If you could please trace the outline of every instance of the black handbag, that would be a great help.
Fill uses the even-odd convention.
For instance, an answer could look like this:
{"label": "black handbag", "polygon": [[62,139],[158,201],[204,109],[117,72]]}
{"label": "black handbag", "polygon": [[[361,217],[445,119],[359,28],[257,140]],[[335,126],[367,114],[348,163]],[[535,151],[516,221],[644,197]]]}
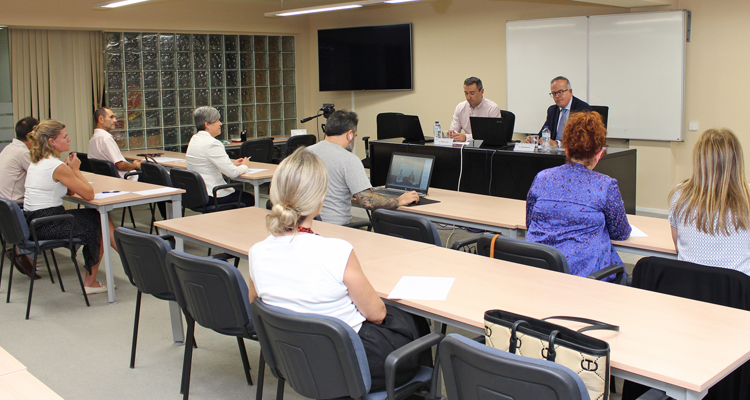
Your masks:
{"label": "black handbag", "polygon": [[[580,376],[587,388],[591,399],[608,400],[610,390],[610,348],[608,342],[585,335],[581,332],[602,329],[619,331],[619,327],[594,320],[583,318],[562,316],[550,317],[541,320],[500,310],[490,310],[485,312],[486,345],[505,351],[523,356],[551,361],[568,367]],[[545,321],[549,319],[559,319],[585,323],[590,325],[577,331]]]}

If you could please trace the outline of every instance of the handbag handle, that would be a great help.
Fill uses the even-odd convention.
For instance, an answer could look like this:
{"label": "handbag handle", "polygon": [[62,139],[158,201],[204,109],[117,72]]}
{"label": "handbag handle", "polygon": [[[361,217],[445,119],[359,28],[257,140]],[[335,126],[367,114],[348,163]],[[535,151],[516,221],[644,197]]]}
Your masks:
{"label": "handbag handle", "polygon": [[591,319],[578,317],[568,316],[553,316],[551,317],[543,318],[544,321],[551,319],[565,320],[584,323],[591,325],[577,330],[579,333],[591,330],[606,330],[619,331],[620,327],[616,325],[614,325]]}
{"label": "handbag handle", "polygon": [[494,258],[495,246],[496,239],[500,236],[502,236],[499,234],[495,234],[497,235],[494,235],[491,241],[490,252],[489,256],[490,258]]}

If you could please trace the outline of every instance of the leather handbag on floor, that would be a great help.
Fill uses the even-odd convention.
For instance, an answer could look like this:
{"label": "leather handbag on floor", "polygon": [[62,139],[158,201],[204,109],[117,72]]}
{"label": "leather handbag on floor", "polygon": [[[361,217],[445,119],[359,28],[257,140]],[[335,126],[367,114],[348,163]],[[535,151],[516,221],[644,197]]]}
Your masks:
{"label": "leather handbag on floor", "polygon": [[[608,400],[610,389],[610,348],[607,342],[583,334],[584,331],[602,329],[618,331],[620,327],[589,319],[560,316],[547,318],[540,320],[500,310],[490,310],[485,312],[485,323],[486,345],[523,356],[551,361],[566,366],[578,374],[585,384],[592,400]],[[585,323],[590,325],[577,331],[545,321],[548,319],[559,319]]]}

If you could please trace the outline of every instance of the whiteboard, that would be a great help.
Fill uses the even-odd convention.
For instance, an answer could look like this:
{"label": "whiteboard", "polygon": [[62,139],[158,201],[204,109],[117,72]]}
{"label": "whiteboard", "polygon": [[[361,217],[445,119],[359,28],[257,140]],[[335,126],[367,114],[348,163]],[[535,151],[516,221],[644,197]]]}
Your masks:
{"label": "whiteboard", "polygon": [[592,105],[609,106],[608,137],[614,138],[671,141],[683,141],[686,33],[687,17],[685,11],[660,12],[518,21],[507,21],[506,26],[508,109],[516,115],[516,132],[535,133],[540,130],[546,116],[546,109],[554,103],[548,95],[550,79],[562,74],[571,80],[574,95]]}
{"label": "whiteboard", "polygon": [[507,97],[507,109],[516,115],[514,132],[536,133],[541,130],[546,119],[546,109],[554,103],[550,95],[550,81],[557,76],[565,76],[571,81],[574,95],[587,102],[587,39],[587,16],[580,17],[517,21],[507,21],[506,28]]}
{"label": "whiteboard", "polygon": [[589,98],[593,104],[610,106],[608,121],[608,137],[615,138],[672,141],[682,141],[684,129],[684,88],[685,76],[686,20],[684,11],[612,15],[589,17]]}

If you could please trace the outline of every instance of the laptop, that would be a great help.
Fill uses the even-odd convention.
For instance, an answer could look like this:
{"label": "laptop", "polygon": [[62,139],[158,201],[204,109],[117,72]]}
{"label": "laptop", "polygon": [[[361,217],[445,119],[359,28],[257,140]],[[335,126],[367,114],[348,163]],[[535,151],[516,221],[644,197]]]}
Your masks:
{"label": "laptop", "polygon": [[398,115],[397,118],[399,128],[401,135],[405,140],[405,142],[412,143],[424,143],[425,139],[419,117],[415,115]]}
{"label": "laptop", "polygon": [[480,147],[485,148],[500,148],[505,147],[512,138],[507,138],[502,118],[486,117],[471,117],[470,118],[470,123],[474,140],[482,140]]}
{"label": "laptop", "polygon": [[393,153],[392,156],[387,178],[385,188],[372,188],[373,192],[386,197],[397,197],[409,191],[416,191],[420,197],[420,204],[436,203],[437,201],[423,198],[427,195],[435,161],[435,156],[431,155],[422,155],[402,153]]}

